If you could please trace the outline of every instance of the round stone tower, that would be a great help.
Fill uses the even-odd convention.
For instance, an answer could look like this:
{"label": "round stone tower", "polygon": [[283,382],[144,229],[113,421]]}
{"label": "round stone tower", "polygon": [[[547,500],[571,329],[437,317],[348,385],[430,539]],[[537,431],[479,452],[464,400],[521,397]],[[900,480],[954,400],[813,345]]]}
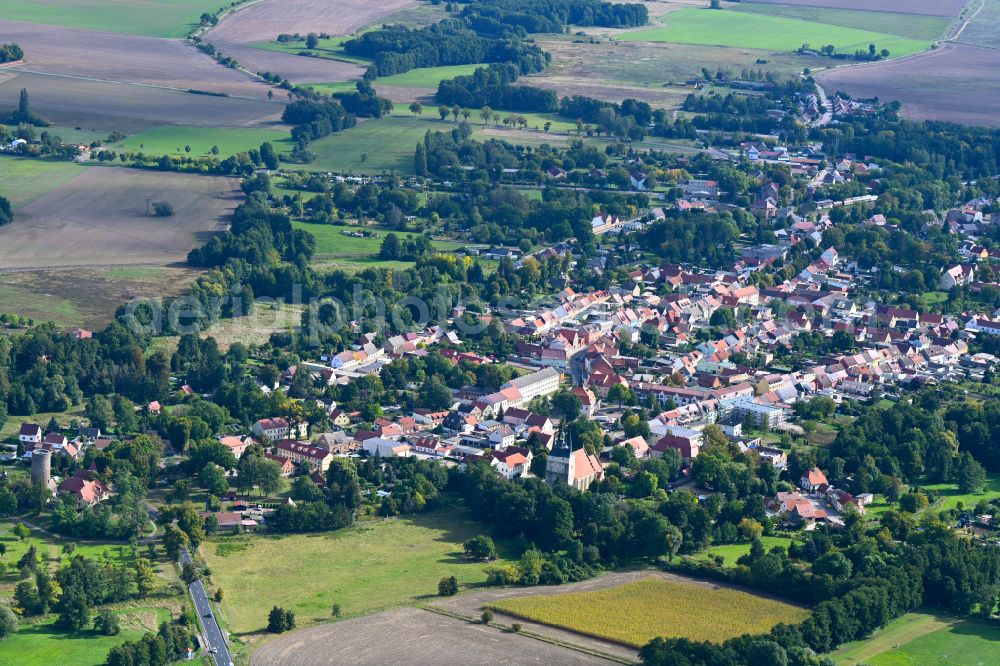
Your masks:
{"label": "round stone tower", "polygon": [[31,479],[33,484],[37,484],[48,485],[51,478],[51,451],[36,448],[32,453],[31,460]]}

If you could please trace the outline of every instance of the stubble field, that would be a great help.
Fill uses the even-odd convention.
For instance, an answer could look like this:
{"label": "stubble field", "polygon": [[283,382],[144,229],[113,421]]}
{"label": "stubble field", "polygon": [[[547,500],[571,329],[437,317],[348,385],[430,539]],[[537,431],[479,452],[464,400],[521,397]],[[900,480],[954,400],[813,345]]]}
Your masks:
{"label": "stubble field", "polygon": [[272,127],[279,122],[283,105],[276,101],[202,95],[142,85],[99,81],[3,69],[0,73],[0,109],[14,109],[17,105],[21,88],[29,90],[32,111],[55,124],[109,132],[115,130],[131,133],[163,125],[178,124],[205,127]]}
{"label": "stubble field", "polygon": [[[148,172],[112,167],[89,167],[50,192],[15,210],[14,221],[0,229],[0,270],[41,268],[164,265],[183,261],[188,251],[227,226],[229,215],[237,203],[238,181],[229,178]],[[146,213],[147,200],[170,202],[176,211],[174,217],[158,218]]]}

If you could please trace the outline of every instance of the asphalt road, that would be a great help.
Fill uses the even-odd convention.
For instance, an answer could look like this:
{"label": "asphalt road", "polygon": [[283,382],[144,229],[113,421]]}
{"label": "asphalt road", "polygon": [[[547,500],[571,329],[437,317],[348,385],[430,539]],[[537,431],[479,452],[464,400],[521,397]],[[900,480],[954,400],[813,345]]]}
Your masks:
{"label": "asphalt road", "polygon": [[[203,628],[203,635],[207,642],[209,649],[215,648],[217,651],[212,654],[216,666],[231,666],[232,660],[221,629],[215,617],[202,581],[197,580],[189,585],[189,590],[194,603],[196,613]],[[192,561],[186,548],[182,552],[180,560],[181,566]]]}

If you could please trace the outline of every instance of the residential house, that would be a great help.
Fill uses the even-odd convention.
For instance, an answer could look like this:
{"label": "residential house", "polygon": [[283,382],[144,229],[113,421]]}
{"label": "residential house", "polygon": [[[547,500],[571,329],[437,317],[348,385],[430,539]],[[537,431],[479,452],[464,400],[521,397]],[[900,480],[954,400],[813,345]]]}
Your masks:
{"label": "residential house", "polygon": [[818,468],[814,467],[807,471],[800,480],[800,487],[807,492],[813,492],[821,486],[829,485],[824,473]]}
{"label": "residential house", "polygon": [[110,497],[110,492],[103,482],[96,478],[90,479],[75,475],[67,478],[60,483],[58,487],[59,494],[67,494],[75,496],[77,509],[81,510],[87,507],[92,506]]}

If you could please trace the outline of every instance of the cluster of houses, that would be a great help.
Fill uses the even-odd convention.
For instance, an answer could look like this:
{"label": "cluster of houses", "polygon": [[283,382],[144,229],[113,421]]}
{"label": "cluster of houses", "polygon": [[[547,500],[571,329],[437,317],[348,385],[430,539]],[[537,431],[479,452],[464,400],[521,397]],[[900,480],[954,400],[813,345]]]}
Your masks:
{"label": "cluster of houses", "polygon": [[821,523],[844,526],[843,513],[851,511],[863,516],[866,512],[866,507],[872,503],[874,496],[868,492],[855,497],[848,492],[831,486],[823,472],[817,468],[812,468],[803,475],[799,482],[799,490],[788,492],[778,492],[770,502],[768,508],[770,515],[780,517],[787,525],[811,529]]}

